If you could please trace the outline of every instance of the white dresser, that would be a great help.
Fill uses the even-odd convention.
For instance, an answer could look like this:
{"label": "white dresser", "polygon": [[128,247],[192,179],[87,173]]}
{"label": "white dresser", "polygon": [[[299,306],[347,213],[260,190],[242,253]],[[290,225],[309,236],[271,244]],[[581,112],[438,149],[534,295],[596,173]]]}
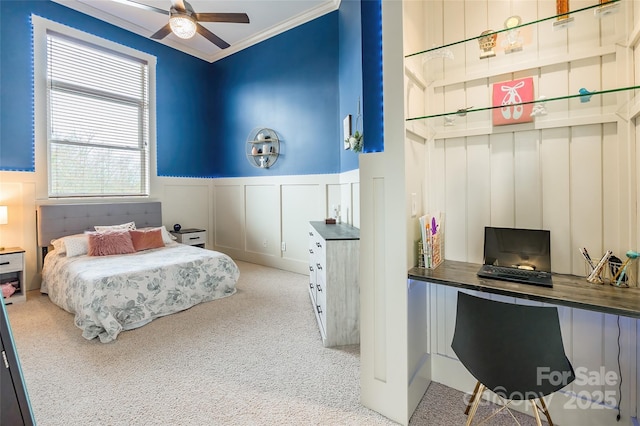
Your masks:
{"label": "white dresser", "polygon": [[309,268],[310,272],[309,289],[311,301],[315,313],[323,343],[325,347],[355,344],[359,343],[359,229],[345,224],[327,224],[319,222],[310,222],[309,237]]}

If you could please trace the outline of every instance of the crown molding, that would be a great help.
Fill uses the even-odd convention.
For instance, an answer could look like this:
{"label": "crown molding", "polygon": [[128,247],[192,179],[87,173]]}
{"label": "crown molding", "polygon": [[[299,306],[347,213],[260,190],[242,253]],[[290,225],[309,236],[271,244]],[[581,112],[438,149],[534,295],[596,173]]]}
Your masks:
{"label": "crown molding", "polygon": [[92,6],[87,2],[79,0],[51,0],[54,2],[79,12],[121,28],[131,32],[205,61],[212,63],[294,28],[338,9],[342,0],[332,0],[307,11],[277,25],[271,27],[253,36],[232,44],[229,48],[210,54],[166,38],[162,40],[154,40],[150,38],[154,32]]}

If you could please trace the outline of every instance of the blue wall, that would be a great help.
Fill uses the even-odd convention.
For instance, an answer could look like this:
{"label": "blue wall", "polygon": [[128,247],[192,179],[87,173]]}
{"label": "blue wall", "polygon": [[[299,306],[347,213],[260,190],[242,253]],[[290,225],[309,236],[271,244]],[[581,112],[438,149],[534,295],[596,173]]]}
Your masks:
{"label": "blue wall", "polygon": [[[362,103],[362,28],[360,16],[360,0],[342,0],[339,11],[339,114],[338,121],[341,126],[342,121],[347,114],[352,114],[352,133],[356,132],[356,121],[358,104],[360,100],[360,117],[357,128],[363,134],[363,123],[364,117]],[[342,172],[359,168],[358,155],[352,151],[343,149],[343,132],[340,126],[340,137],[338,143],[340,151],[340,171]]]}
{"label": "blue wall", "polygon": [[[195,58],[49,1],[16,1],[0,0],[0,170],[34,171],[31,13],[156,56],[157,142],[157,175],[193,177],[229,177],[263,175],[287,175],[337,173],[358,168],[357,155],[342,148],[342,118],[350,112],[355,117],[358,97],[362,97],[362,60],[359,0],[343,0],[340,9],[212,64]],[[250,165],[245,154],[245,142],[250,131],[257,126],[272,127],[282,136],[281,157],[271,169],[259,169]]]}
{"label": "blue wall", "polygon": [[[337,12],[333,12],[246,49],[212,64],[211,76],[214,80],[212,98],[214,107],[212,121],[220,137],[212,138],[210,145],[216,161],[214,170],[217,176],[294,175],[300,174],[335,173],[339,172],[338,140],[338,59],[336,54],[338,45]],[[268,169],[257,168],[248,162],[245,153],[245,144],[250,132],[254,127],[266,127],[274,129],[281,138],[281,154],[274,166]]]}
{"label": "blue wall", "polygon": [[191,154],[201,150],[211,131],[206,120],[202,120],[203,112],[201,106],[203,95],[207,90],[205,77],[211,64],[181,53],[151,40],[136,35],[49,1],[13,1],[1,0],[0,5],[0,170],[34,171],[33,107],[32,72],[32,34],[30,18],[31,13],[156,56],[158,58],[156,91],[157,95],[157,152],[159,174],[176,174],[188,176],[201,176],[209,171],[209,162],[202,156]]}

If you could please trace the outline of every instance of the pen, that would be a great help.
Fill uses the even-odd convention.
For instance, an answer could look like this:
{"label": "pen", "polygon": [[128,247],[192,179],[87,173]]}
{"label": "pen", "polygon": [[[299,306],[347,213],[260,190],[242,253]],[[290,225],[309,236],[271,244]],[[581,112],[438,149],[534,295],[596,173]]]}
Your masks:
{"label": "pen", "polygon": [[595,269],[595,265],[594,265],[592,260],[586,248],[580,248],[579,250],[585,259],[588,263],[591,268],[591,270]]}

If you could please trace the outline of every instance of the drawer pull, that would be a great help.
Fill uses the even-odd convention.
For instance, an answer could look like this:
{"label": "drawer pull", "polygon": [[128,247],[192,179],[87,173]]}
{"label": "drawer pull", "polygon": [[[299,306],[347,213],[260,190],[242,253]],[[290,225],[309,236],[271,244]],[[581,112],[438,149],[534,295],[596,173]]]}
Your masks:
{"label": "drawer pull", "polygon": [[309,249],[310,254],[313,254],[314,253],[312,249]]}
{"label": "drawer pull", "polygon": [[310,289],[313,289],[313,283],[310,282]]}
{"label": "drawer pull", "polygon": [[314,271],[313,266],[309,266],[309,269],[312,273]]}
{"label": "drawer pull", "polygon": [[316,246],[320,248],[323,246],[319,243],[321,242],[316,242]]}
{"label": "drawer pull", "polygon": [[317,263],[316,266],[318,270],[322,270],[323,269],[321,264]]}
{"label": "drawer pull", "polygon": [[11,263],[8,261],[6,262],[2,262],[1,261],[0,266],[6,265],[8,265]]}
{"label": "drawer pull", "polygon": [[316,284],[317,291],[322,292],[322,289],[320,285],[318,284]]}
{"label": "drawer pull", "polygon": [[190,240],[196,240],[200,239],[200,237],[189,237]]}
{"label": "drawer pull", "polygon": [[317,310],[318,314],[322,314],[321,306],[319,305],[317,305]]}

